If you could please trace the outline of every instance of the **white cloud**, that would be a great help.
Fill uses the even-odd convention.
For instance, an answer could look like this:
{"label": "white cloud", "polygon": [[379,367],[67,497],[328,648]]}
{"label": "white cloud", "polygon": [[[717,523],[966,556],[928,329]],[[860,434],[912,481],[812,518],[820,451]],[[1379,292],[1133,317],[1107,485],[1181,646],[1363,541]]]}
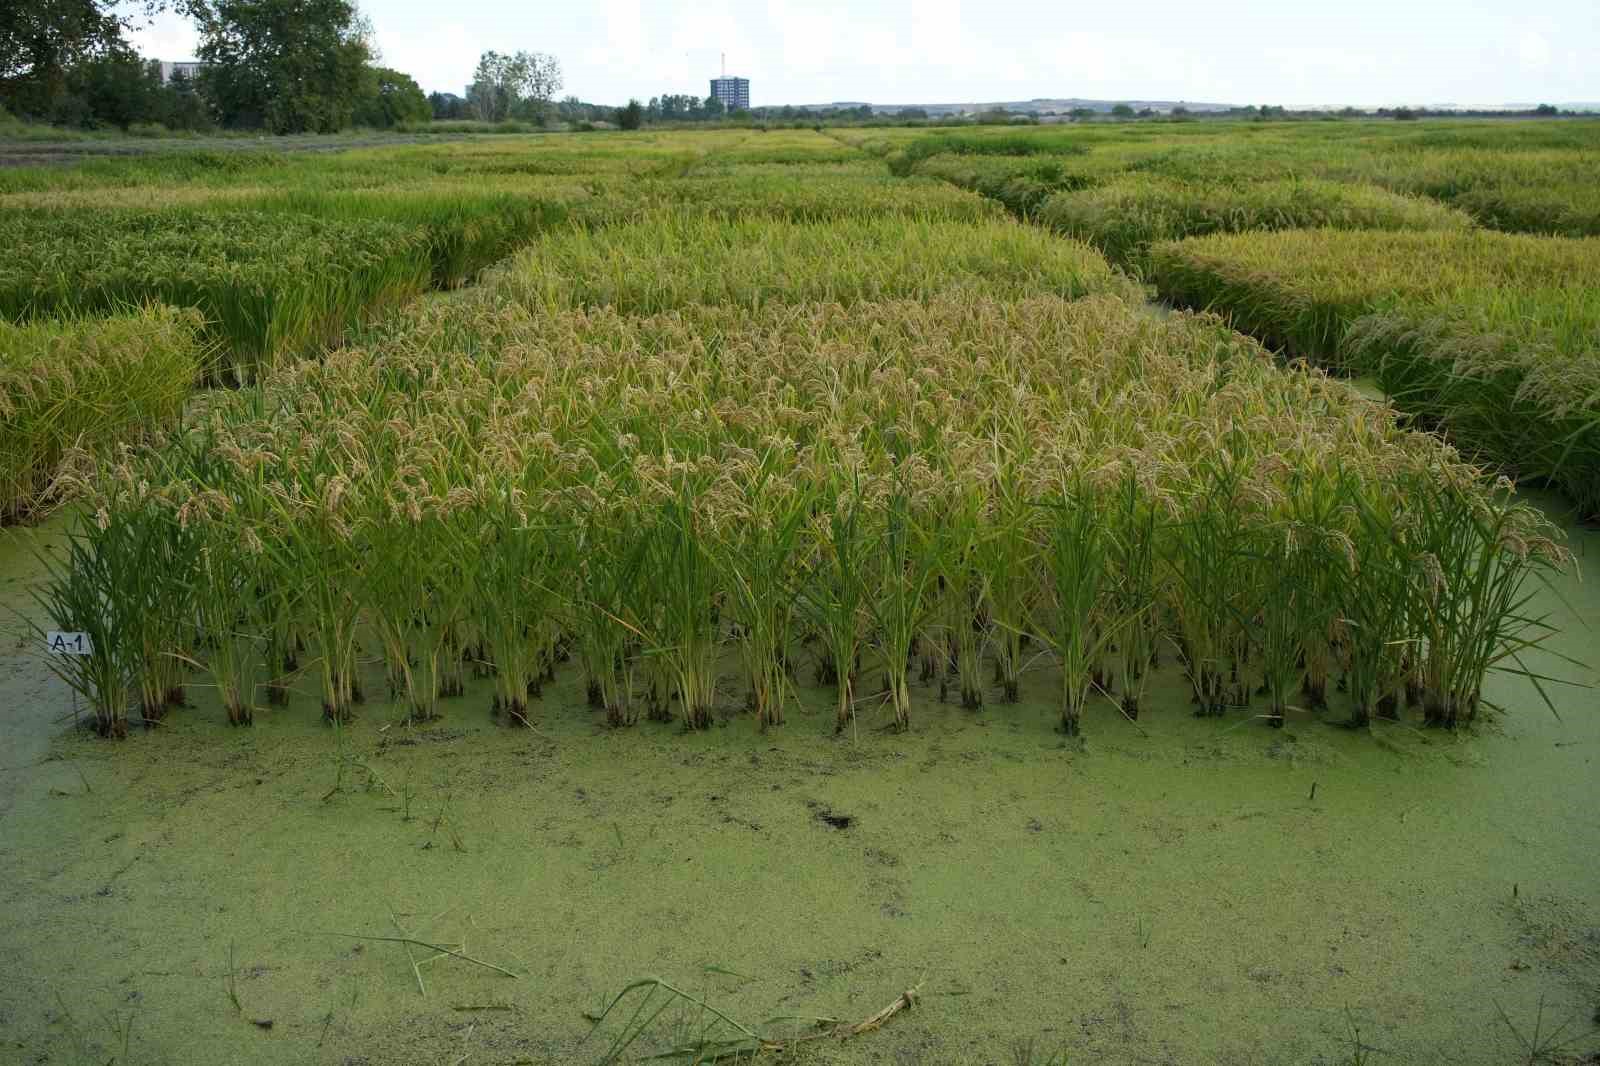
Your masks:
{"label": "white cloud", "polygon": [[462,94],[482,53],[487,47],[477,35],[460,23],[444,23],[432,26],[422,32],[375,28],[375,42],[382,56],[382,65],[413,75],[426,92],[438,91]]}
{"label": "white cloud", "polygon": [[1524,67],[1531,70],[1542,70],[1550,65],[1553,55],[1553,50],[1549,41],[1539,31],[1527,30],[1521,36],[1517,45],[1518,57]]}
{"label": "white cloud", "polygon": [[173,60],[193,59],[198,45],[198,34],[191,23],[170,12],[166,12],[156,16],[147,26],[141,19],[129,35],[132,45],[139,54],[150,59]]}

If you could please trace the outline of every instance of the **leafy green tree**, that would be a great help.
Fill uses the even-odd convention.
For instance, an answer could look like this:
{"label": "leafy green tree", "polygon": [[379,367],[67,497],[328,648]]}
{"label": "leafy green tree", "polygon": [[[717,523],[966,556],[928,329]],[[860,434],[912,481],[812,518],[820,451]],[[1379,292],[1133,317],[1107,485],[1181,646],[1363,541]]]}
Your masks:
{"label": "leafy green tree", "polygon": [[0,104],[19,116],[42,119],[53,117],[68,90],[68,70],[87,59],[108,56],[112,51],[125,48],[122,37],[125,22],[116,13],[114,0],[0,0]]}
{"label": "leafy green tree", "polygon": [[163,107],[160,121],[173,130],[203,130],[212,128],[215,123],[207,103],[194,81],[181,72],[175,72],[163,90]]}
{"label": "leafy green tree", "polygon": [[522,51],[512,54],[503,54],[490,50],[481,55],[469,91],[469,98],[475,117],[487,122],[498,122],[514,116],[530,118],[542,123],[549,115],[552,100],[563,84],[559,60],[544,53]]}
{"label": "leafy green tree", "polygon": [[[127,128],[133,124],[162,122],[167,116],[159,65],[142,59],[129,48],[120,44],[103,54],[82,60],[68,70],[66,82],[69,103],[59,103],[53,118],[63,124]],[[67,114],[69,108],[77,114]]]}
{"label": "leafy green tree", "polygon": [[197,54],[208,66],[201,77],[226,126],[266,129],[275,133],[334,132],[349,125],[362,91],[369,55],[369,27],[350,0],[213,0],[199,18],[202,42]]}
{"label": "leafy green tree", "polygon": [[473,114],[469,101],[452,93],[433,92],[427,97],[434,120],[459,120],[472,118]]}
{"label": "leafy green tree", "polygon": [[416,81],[408,75],[390,68],[369,66],[364,74],[362,92],[356,103],[352,118],[356,125],[387,129],[403,123],[428,121],[433,116],[433,110]]}
{"label": "leafy green tree", "polygon": [[644,109],[637,99],[631,99],[625,107],[618,109],[616,117],[618,126],[624,130],[638,130],[643,123]]}
{"label": "leafy green tree", "polygon": [[1131,105],[1124,103],[1119,103],[1112,108],[1111,114],[1118,118],[1130,118],[1135,117],[1135,110]]}

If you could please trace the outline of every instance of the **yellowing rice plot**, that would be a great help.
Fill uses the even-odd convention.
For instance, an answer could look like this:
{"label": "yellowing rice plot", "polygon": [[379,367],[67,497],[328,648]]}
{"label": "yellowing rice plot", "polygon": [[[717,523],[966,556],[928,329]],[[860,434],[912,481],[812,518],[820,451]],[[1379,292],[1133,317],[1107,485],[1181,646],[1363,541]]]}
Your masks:
{"label": "yellowing rice plot", "polygon": [[[1539,620],[1521,610],[1525,578],[1564,565],[1565,554],[1533,511],[1514,506],[1430,436],[1398,430],[1384,411],[1318,375],[1280,371],[1262,349],[1205,318],[1149,319],[1113,297],[1001,299],[958,289],[925,302],[679,307],[655,317],[501,303],[496,292],[422,313],[356,347],[299,365],[229,405],[168,446],[110,468],[51,597],[62,623],[93,630],[96,650],[77,677],[104,733],[122,734],[134,688],[143,720],[158,720],[183,686],[180,664],[207,661],[232,722],[250,722],[260,686],[286,699],[294,644],[312,641],[323,714],[344,722],[360,698],[358,631],[379,637],[392,687],[422,722],[463,687],[466,661],[496,676],[495,710],[517,723],[568,654],[583,662],[591,700],[616,725],[672,715],[703,729],[727,700],[719,666],[725,648],[739,649],[747,708],[762,725],[780,724],[793,691],[797,643],[813,648],[842,732],[863,716],[904,729],[912,719],[908,676],[943,677],[969,709],[983,705],[991,668],[1005,700],[1015,700],[1031,641],[1061,666],[1060,725],[1074,736],[1089,699],[1113,695],[1132,719],[1161,647],[1173,645],[1200,714],[1248,706],[1258,685],[1276,725],[1297,700],[1320,712],[1335,678],[1350,692],[1352,722],[1400,715],[1402,694],[1434,725],[1476,718],[1484,675],[1540,640]],[[218,643],[198,650],[182,620],[198,611]],[[1464,579],[1438,587],[1429,576],[1441,566]]]}
{"label": "yellowing rice plot", "polygon": [[65,492],[57,483],[64,459],[75,450],[94,451],[174,424],[207,365],[206,350],[199,337],[200,316],[157,308],[112,318],[17,326],[0,322],[0,521],[22,517],[46,507]]}
{"label": "yellowing rice plot", "polygon": [[1338,232],[1323,230],[1213,237],[1158,245],[1152,251],[1152,278],[1164,296],[1180,304],[1223,311],[1238,326],[1296,355],[1377,378],[1398,404],[1450,432],[1465,451],[1531,477],[1551,480],[1564,488],[1587,514],[1600,513],[1600,312],[1590,280],[1600,271],[1600,239],[1563,239],[1489,233]]}

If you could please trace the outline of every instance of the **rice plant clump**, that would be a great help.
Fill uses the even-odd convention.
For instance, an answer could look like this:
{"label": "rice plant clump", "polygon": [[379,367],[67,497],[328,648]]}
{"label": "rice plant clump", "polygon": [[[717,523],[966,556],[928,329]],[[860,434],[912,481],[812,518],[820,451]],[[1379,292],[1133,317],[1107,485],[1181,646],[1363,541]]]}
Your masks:
{"label": "rice plant clump", "polygon": [[[547,309],[478,297],[416,309],[357,345],[291,367],[215,405],[184,444],[107,466],[81,564],[60,578],[62,622],[76,610],[78,570],[117,620],[159,600],[163,615],[187,620],[219,600],[229,613],[204,625],[237,641],[229,650],[194,646],[194,627],[133,626],[104,636],[133,689],[158,699],[152,659],[204,662],[248,722],[255,684],[271,685],[303,642],[327,718],[344,720],[360,701],[360,633],[376,634],[395,698],[415,718],[439,714],[469,666],[495,675],[493,709],[512,725],[528,721],[562,662],[582,670],[593,708],[613,725],[674,717],[691,730],[742,707],[765,728],[784,722],[803,683],[829,687],[838,730],[866,719],[905,729],[924,700],[958,701],[972,712],[1016,699],[1030,672],[1048,663],[1059,729],[1074,735],[1096,705],[1138,716],[1148,675],[1164,661],[1183,671],[1197,715],[1220,715],[1264,695],[1267,722],[1328,706],[1334,679],[1348,686],[1352,721],[1398,715],[1408,693],[1438,725],[1468,723],[1480,712],[1483,676],[1541,638],[1520,594],[1528,577],[1566,562],[1547,525],[1430,437],[1399,428],[1389,413],[1315,372],[1284,372],[1265,350],[1204,315],[1155,320],[1114,297],[1001,299],[962,290],[925,299],[759,307],[690,305],[639,318],[607,308]],[[102,589],[89,580],[129,549],[156,553],[176,585]]]}
{"label": "rice plant clump", "polygon": [[134,441],[175,424],[185,401],[202,376],[206,349],[199,336],[202,322],[197,312],[154,307],[105,319],[85,319],[13,325],[0,321],[0,524],[32,516],[60,501],[64,493],[58,480],[64,458],[74,450],[107,452],[117,441]]}
{"label": "rice plant clump", "polygon": [[1465,230],[1473,224],[1467,215],[1429,200],[1402,195],[1373,187],[1309,179],[1229,185],[1198,185],[1138,174],[1092,188],[1054,195],[1039,208],[1036,219],[1044,225],[1096,245],[1114,262],[1144,272],[1149,245],[1156,241],[1241,231],[1324,228],[1378,230]]}
{"label": "rice plant clump", "polygon": [[1226,313],[1235,325],[1294,355],[1348,372],[1373,375],[1400,407],[1449,432],[1464,452],[1525,476],[1555,482],[1589,514],[1600,513],[1600,334],[1590,278],[1600,271],[1600,241],[1473,232],[1391,233],[1322,230],[1216,236],[1154,246],[1150,276],[1162,293],[1177,303]]}
{"label": "rice plant clump", "polygon": [[866,173],[813,172],[820,168],[791,166],[762,170],[744,166],[735,171],[699,170],[687,178],[642,183],[630,193],[630,199],[657,210],[692,208],[726,218],[767,217],[802,223],[824,223],[857,218],[886,216],[969,221],[991,221],[1003,214],[997,205],[945,183],[926,179],[906,181],[891,178],[878,170]]}
{"label": "rice plant clump", "polygon": [[696,304],[726,304],[754,310],[770,302],[855,302],[927,297],[954,292],[1001,296],[1054,295],[1071,299],[1095,293],[1115,293],[1139,300],[1141,290],[1090,248],[1005,220],[966,223],[925,218],[861,217],[821,224],[805,224],[760,217],[723,218],[680,210],[627,225],[550,232],[512,259],[489,283],[501,298],[550,312],[582,307],[611,307],[621,312],[648,315]]}
{"label": "rice plant clump", "polygon": [[0,243],[12,251],[0,266],[0,317],[15,321],[104,312],[155,301],[202,312],[207,337],[219,345],[219,369],[246,380],[274,362],[338,339],[346,328],[376,310],[400,302],[425,288],[430,274],[424,233],[376,221],[332,221],[298,215],[167,210],[146,212],[109,210],[10,212],[0,215]]}
{"label": "rice plant clump", "polygon": [[1069,160],[1050,156],[1000,156],[941,154],[923,160],[917,164],[914,174],[943,180],[997,202],[1016,215],[1024,217],[1032,216],[1053,197],[1065,191],[1088,188],[1104,176],[1086,160],[1077,157]]}

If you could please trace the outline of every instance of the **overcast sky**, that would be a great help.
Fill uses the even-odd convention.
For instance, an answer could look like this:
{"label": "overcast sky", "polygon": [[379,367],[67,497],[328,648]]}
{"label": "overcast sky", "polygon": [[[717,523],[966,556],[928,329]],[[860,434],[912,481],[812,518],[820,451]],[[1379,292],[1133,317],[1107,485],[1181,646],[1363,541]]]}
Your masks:
{"label": "overcast sky", "polygon": [[[753,105],[853,100],[884,104],[1018,100],[1036,97],[1139,98],[1243,103],[1340,104],[1563,102],[1600,100],[1600,0],[1528,0],[1522,3],[1437,0],[1150,0],[1084,3],[1059,0],[922,0],[912,4],[875,0],[694,0],[685,3],[624,0],[506,3],[489,0],[364,0],[385,64],[412,74],[426,91],[462,91],[482,50],[553,52],[564,66],[566,94],[610,104],[669,92],[705,95],[725,51],[729,73],[750,77]],[[191,58],[197,37],[186,23],[167,15],[135,38],[140,51],[153,58]]]}

